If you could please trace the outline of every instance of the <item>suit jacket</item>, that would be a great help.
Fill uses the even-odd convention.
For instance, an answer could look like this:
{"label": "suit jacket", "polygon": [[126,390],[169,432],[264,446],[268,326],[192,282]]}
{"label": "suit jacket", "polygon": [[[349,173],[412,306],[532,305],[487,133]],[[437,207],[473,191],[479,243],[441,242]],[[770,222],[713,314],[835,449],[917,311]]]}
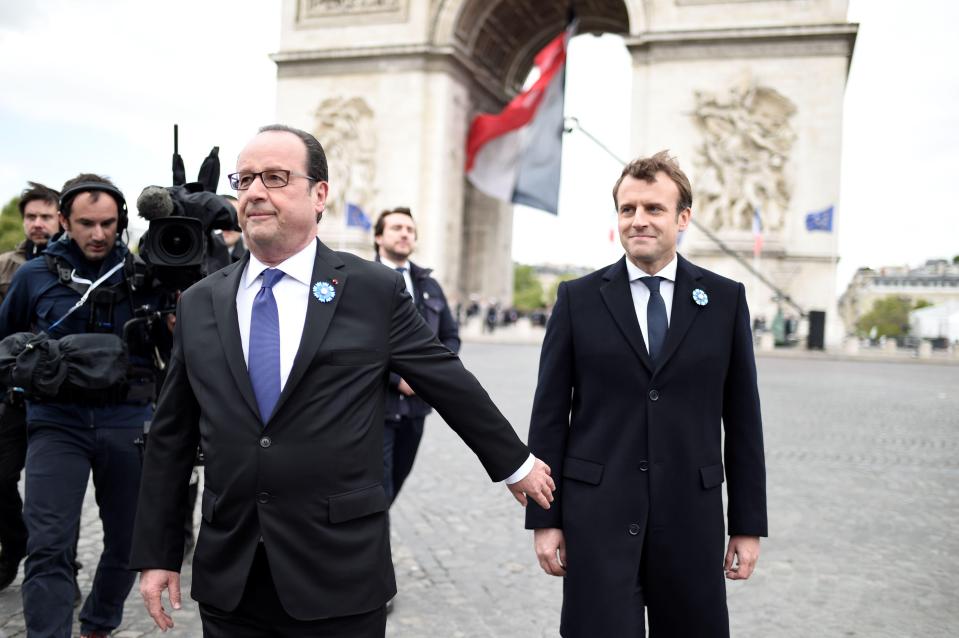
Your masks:
{"label": "suit jacket", "polygon": [[289,376],[273,414],[265,424],[259,415],[241,345],[235,298],[248,257],[213,274],[184,292],[179,302],[173,354],[147,442],[130,567],[179,570],[183,548],[182,522],[186,509],[188,480],[198,442],[206,455],[201,527],[194,553],[192,597],[227,611],[237,608],[258,542],[263,539],[279,598],[290,615],[307,620],[362,613],[382,606],[395,592],[387,516],[388,500],[382,487],[383,405],[389,369],[396,370],[441,413],[478,456],[492,480],[503,480],[525,461],[529,452],[473,376],[447,348],[438,343],[409,300],[400,274],[347,253],[335,253],[318,241],[312,281],[333,282],[335,297],[325,304],[310,296],[302,339]]}
{"label": "suit jacket", "polygon": [[[721,484],[727,480],[729,533],[763,536],[767,533],[764,460],[760,408],[749,320],[743,285],[696,266],[679,256],[670,322],[663,351],[655,365],[649,359],[632,300],[624,259],[580,279],[561,284],[543,345],[529,437],[530,450],[549,465],[557,485],[557,498],[550,510],[528,505],[527,528],[563,528],[568,559],[561,630],[564,636],[612,636],[643,635],[643,603],[636,586],[641,569],[648,586],[643,595],[668,635],[723,635],[728,632],[722,564],[725,550]],[[707,294],[708,302],[699,306],[692,297],[696,288]]]}
{"label": "suit jacket", "polygon": [[[442,344],[455,354],[459,351],[461,342],[459,336],[457,324],[453,317],[441,286],[431,275],[432,270],[408,261],[410,275],[413,282],[413,302],[417,310]],[[401,376],[395,372],[390,374],[389,389],[386,396],[385,415],[388,420],[398,420],[402,417],[423,418],[431,412],[431,406],[418,395],[408,396],[402,394],[397,389]]]}

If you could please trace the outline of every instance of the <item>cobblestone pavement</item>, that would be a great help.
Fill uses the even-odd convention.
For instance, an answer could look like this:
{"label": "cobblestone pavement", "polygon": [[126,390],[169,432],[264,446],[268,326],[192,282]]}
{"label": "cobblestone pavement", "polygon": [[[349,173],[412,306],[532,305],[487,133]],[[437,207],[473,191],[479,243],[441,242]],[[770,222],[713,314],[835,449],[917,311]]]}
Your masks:
{"label": "cobblestone pavement", "polygon": [[[750,581],[728,586],[732,633],[738,637],[862,637],[951,636],[959,634],[959,476],[959,366],[950,366],[762,357],[759,364],[767,453],[771,537],[765,541],[757,573]],[[477,460],[437,416],[429,417],[418,462],[392,512],[394,553],[400,592],[386,632],[392,638],[557,637],[562,581],[542,574],[531,551],[531,535],[522,529],[522,510],[500,485],[491,485]],[[463,358],[525,438],[539,352],[536,346],[467,343]],[[81,586],[87,589],[99,549],[99,525],[92,496],[88,495],[81,544]],[[0,594],[0,638],[24,635],[18,582]],[[153,633],[136,593],[132,593],[118,637],[131,638]],[[199,622],[192,601],[177,615],[174,636],[199,636]]]}

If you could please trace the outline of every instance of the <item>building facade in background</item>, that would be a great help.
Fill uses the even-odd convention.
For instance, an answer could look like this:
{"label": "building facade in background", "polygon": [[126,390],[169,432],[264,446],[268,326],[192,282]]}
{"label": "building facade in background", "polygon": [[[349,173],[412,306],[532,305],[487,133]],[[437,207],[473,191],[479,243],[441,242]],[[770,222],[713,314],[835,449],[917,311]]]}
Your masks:
{"label": "building facade in background", "polygon": [[[959,264],[942,259],[928,261],[917,269],[904,266],[891,266],[878,269],[862,268],[858,270],[839,300],[839,311],[848,334],[854,333],[858,319],[871,310],[875,301],[889,297],[907,298],[913,305],[921,300],[934,306],[959,304]],[[936,311],[920,313],[929,317],[936,315]],[[931,318],[924,323],[928,327]],[[931,338],[938,335],[922,335]]]}
{"label": "building facade in background", "polygon": [[[770,320],[780,307],[771,290],[708,237],[709,233],[726,243],[805,310],[823,310],[834,320],[842,99],[858,26],[846,22],[846,0],[575,0],[580,33],[620,34],[632,59],[632,116],[623,126],[635,158],[667,147],[680,158],[695,187],[694,217],[707,232],[690,229],[679,249],[700,265],[746,283],[753,316]],[[536,53],[566,25],[567,0],[284,0],[280,51],[273,56],[278,68],[277,120],[314,132],[329,151],[332,190],[322,236],[332,247],[369,253],[368,231],[344,223],[348,203],[372,212],[398,200],[420,212],[418,222],[426,239],[418,248],[452,298],[511,299],[512,205],[483,195],[464,180],[465,146],[470,121],[479,112],[498,112],[523,84]],[[754,258],[756,219],[762,231],[763,250]],[[820,217],[810,228],[808,214],[829,210],[828,225]]]}

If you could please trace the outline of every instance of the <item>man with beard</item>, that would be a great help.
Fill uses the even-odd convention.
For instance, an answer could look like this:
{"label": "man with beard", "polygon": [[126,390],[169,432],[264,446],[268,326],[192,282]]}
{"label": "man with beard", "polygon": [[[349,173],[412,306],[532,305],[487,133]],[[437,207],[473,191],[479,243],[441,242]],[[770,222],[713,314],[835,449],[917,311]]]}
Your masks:
{"label": "man with beard", "polygon": [[[377,261],[397,271],[403,276],[406,290],[417,310],[442,344],[455,354],[459,351],[460,343],[457,325],[453,318],[443,291],[438,282],[430,276],[431,270],[409,261],[416,248],[417,229],[409,208],[401,207],[382,212],[374,227],[374,243]],[[433,410],[397,373],[391,372],[385,407],[384,452],[384,487],[391,502],[395,500],[412,467],[423,432],[425,417]]]}
{"label": "man with beard", "polygon": [[[0,590],[5,589],[16,577],[19,565],[26,553],[27,531],[22,518],[22,501],[17,487],[26,455],[26,433],[23,401],[19,396],[7,391],[0,406]],[[21,193],[18,206],[22,219],[25,238],[14,250],[0,254],[0,302],[3,301],[14,275],[23,264],[41,254],[49,241],[60,229],[58,218],[59,192],[38,183],[28,181],[29,187]]]}

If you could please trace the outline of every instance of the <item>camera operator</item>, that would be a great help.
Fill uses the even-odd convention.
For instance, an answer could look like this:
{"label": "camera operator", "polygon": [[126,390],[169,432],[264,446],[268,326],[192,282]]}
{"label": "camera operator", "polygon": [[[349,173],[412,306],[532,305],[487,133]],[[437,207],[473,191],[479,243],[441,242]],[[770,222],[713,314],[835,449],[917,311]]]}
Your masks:
{"label": "camera operator", "polygon": [[[16,577],[19,565],[26,554],[27,532],[22,519],[22,501],[17,487],[26,454],[26,433],[23,400],[5,392],[0,407],[0,590],[5,589]],[[21,193],[18,206],[22,219],[25,238],[14,250],[0,254],[0,303],[5,296],[15,273],[27,261],[41,254],[50,238],[60,231],[58,216],[59,192],[38,183],[28,181],[29,187]]]}
{"label": "camera operator", "polygon": [[[103,548],[90,594],[80,612],[81,636],[105,636],[120,624],[125,600],[135,579],[127,567],[140,475],[140,452],[135,442],[152,416],[154,380],[150,375],[149,336],[131,340],[128,333],[129,361],[140,373],[127,375],[127,381],[102,390],[62,391],[46,401],[27,395],[26,495],[23,516],[29,534],[22,592],[27,635],[70,636],[72,623],[74,541],[79,527],[85,491],[91,469],[104,533]],[[48,246],[42,258],[31,260],[17,271],[0,311],[0,336],[23,331],[44,332],[52,339],[88,333],[111,333],[123,337],[125,323],[134,317],[134,309],[151,302],[131,286],[133,258],[120,236],[127,225],[128,213],[123,195],[109,180],[94,174],[82,174],[64,183],[60,203],[60,220],[67,234]],[[71,313],[85,292],[90,297]]]}

